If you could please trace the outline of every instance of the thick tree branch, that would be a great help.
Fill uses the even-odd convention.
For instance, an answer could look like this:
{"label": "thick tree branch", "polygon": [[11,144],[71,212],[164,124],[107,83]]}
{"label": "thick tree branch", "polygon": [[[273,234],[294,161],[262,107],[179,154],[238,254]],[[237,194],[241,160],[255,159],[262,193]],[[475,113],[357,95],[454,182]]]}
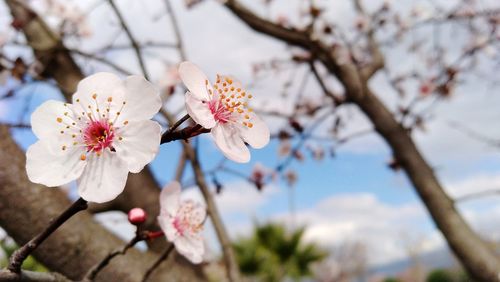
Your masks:
{"label": "thick tree branch", "polygon": [[467,270],[475,278],[482,281],[500,281],[499,273],[500,265],[499,260],[477,234],[476,235],[455,208],[452,201],[444,191],[429,165],[423,158],[405,129],[399,124],[387,108],[368,88],[366,81],[352,64],[339,65],[331,51],[320,44],[314,44],[303,33],[284,29],[255,15],[235,0],[228,0],[225,4],[232,12],[253,29],[283,41],[286,43],[304,48],[312,54],[326,66],[332,76],[336,76],[345,88],[346,95],[349,100],[359,106],[372,122],[376,130],[386,141],[391,148],[398,162],[405,171],[438,227],[445,237],[449,245]]}
{"label": "thick tree branch", "polygon": [[73,216],[79,212],[86,209],[88,206],[87,201],[81,198],[80,198],[75,202],[59,216],[44,230],[20,248],[14,252],[10,258],[8,269],[12,272],[19,274],[21,266],[25,259],[37,248],[55,231],[63,224]]}

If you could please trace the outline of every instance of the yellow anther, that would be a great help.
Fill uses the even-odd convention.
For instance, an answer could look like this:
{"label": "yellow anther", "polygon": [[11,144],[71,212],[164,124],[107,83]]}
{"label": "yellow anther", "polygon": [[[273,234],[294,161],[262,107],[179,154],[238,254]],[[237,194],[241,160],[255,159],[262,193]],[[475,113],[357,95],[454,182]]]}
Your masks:
{"label": "yellow anther", "polygon": [[129,123],[127,119],[126,121],[123,122],[124,125],[127,125]]}
{"label": "yellow anther", "polygon": [[253,124],[252,123],[248,123],[247,127],[248,126],[250,128],[254,127],[253,126]]}
{"label": "yellow anther", "polygon": [[76,102],[80,102],[80,99],[76,99]]}
{"label": "yellow anther", "polygon": [[123,137],[120,136],[119,139],[120,141],[123,140]]}
{"label": "yellow anther", "polygon": [[252,95],[248,95],[248,97],[250,100],[253,96]]}
{"label": "yellow anther", "polygon": [[66,150],[66,146],[63,145],[62,148],[62,150]]}
{"label": "yellow anther", "polygon": [[239,92],[241,91],[241,88],[237,88],[236,91]]}
{"label": "yellow anther", "polygon": [[250,119],[249,115],[245,115],[245,119]]}
{"label": "yellow anther", "polygon": [[108,102],[112,102],[112,97],[108,97],[107,100]]}
{"label": "yellow anther", "polygon": [[85,161],[86,160],[86,156],[87,155],[83,154],[80,156],[80,160]]}
{"label": "yellow anther", "polygon": [[64,134],[64,131],[60,131],[61,134]]}
{"label": "yellow anther", "polygon": [[118,112],[115,114],[119,115],[122,113]]}
{"label": "yellow anther", "polygon": [[236,89],[233,87],[231,87],[230,90],[233,91]]}
{"label": "yellow anther", "polygon": [[226,87],[227,85],[228,84],[224,82],[223,85],[223,87]]}
{"label": "yellow anther", "polygon": [[75,147],[78,143],[79,142],[73,142],[73,144]]}
{"label": "yellow anther", "polygon": [[76,135],[74,134],[72,134],[72,138],[76,138]]}
{"label": "yellow anther", "polygon": [[93,99],[96,99],[97,98],[97,94],[95,92],[92,96]]}
{"label": "yellow anther", "polygon": [[61,119],[63,118],[57,117],[57,119],[56,119],[58,123],[62,123],[63,120]]}

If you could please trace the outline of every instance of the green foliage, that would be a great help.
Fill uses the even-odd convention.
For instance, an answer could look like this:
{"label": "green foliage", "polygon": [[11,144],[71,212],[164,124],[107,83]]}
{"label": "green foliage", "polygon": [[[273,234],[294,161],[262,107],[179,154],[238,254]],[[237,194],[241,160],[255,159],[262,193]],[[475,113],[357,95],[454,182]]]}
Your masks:
{"label": "green foliage", "polygon": [[456,281],[453,274],[450,271],[442,269],[435,269],[429,273],[426,279],[427,282],[454,282]]}
{"label": "green foliage", "polygon": [[[0,248],[2,249],[6,256],[6,258],[0,260],[0,269],[5,268],[8,264],[8,259],[12,254],[18,247],[17,245],[8,243],[4,240],[0,240]],[[30,256],[23,262],[22,269],[39,272],[48,272],[47,268],[40,263],[36,261],[36,259],[32,256]]]}
{"label": "green foliage", "polygon": [[258,277],[260,281],[281,281],[286,277],[297,280],[311,275],[311,271],[310,266],[326,257],[326,253],[313,244],[304,244],[302,240],[305,229],[301,228],[292,232],[288,232],[283,225],[269,223],[260,226],[256,226],[253,235],[248,238],[243,238],[234,243],[234,247],[241,272],[246,275]]}
{"label": "green foliage", "polygon": [[396,278],[390,277],[391,278],[387,278],[382,282],[400,282],[400,280]]}

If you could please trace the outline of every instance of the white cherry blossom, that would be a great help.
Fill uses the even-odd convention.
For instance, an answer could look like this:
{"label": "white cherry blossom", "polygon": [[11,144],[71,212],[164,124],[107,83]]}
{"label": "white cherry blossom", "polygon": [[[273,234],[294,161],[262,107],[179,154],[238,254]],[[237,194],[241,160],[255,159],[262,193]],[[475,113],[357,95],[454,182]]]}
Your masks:
{"label": "white cherry blossom", "polygon": [[206,211],[204,206],[191,200],[181,201],[180,197],[181,191],[181,187],[179,183],[175,181],[163,188],[160,195],[160,205],[161,209],[158,221],[161,228],[165,234],[167,239],[174,244],[178,252],[194,263],[200,263],[205,250],[202,236],[200,234],[203,228],[203,223],[206,216]]}
{"label": "white cherry blossom", "polygon": [[248,100],[252,98],[252,95],[246,92],[239,81],[230,76],[217,75],[216,82],[213,86],[209,81],[204,73],[195,65],[189,62],[182,62],[179,67],[179,74],[182,80],[189,91],[185,94],[186,106],[187,111],[193,120],[205,128],[210,129],[216,144],[226,157],[237,162],[244,163],[250,161],[250,153],[245,142],[254,148],[263,148],[269,141],[270,134],[267,125],[248,106]]}
{"label": "white cherry blossom", "polygon": [[78,85],[76,93],[72,97],[72,104],[51,100],[45,102],[34,111],[31,117],[31,123],[34,134],[40,139],[28,148],[26,168],[29,179],[33,182],[52,187],[63,185],[76,179],[78,184],[78,193],[85,200],[99,203],[113,200],[123,191],[129,171],[137,174],[156,156],[160,145],[161,127],[157,122],[150,120],[159,110],[161,103],[157,89],[141,76],[130,76],[123,80],[110,73],[97,73],[82,80]]}

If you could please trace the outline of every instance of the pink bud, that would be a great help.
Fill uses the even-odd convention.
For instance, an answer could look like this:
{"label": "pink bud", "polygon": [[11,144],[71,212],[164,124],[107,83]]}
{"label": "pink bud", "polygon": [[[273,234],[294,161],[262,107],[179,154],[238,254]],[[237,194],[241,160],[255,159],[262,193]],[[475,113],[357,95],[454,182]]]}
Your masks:
{"label": "pink bud", "polygon": [[131,224],[138,225],[146,221],[147,216],[146,212],[143,209],[139,208],[134,208],[130,210],[128,214],[128,219]]}

